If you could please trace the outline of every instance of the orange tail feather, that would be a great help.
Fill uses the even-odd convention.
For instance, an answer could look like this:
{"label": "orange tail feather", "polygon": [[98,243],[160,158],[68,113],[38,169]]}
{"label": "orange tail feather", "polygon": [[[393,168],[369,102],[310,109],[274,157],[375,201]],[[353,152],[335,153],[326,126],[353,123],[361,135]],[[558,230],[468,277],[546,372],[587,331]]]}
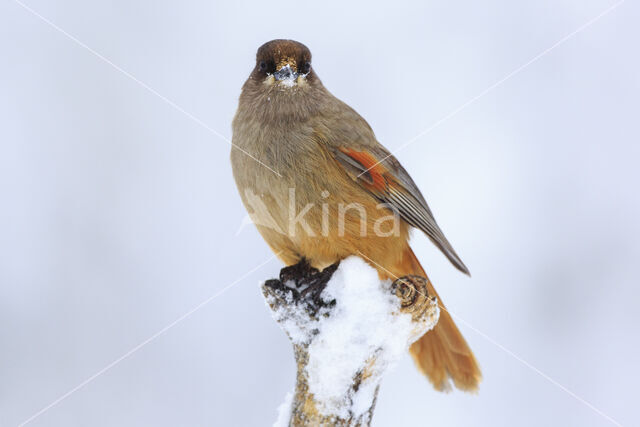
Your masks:
{"label": "orange tail feather", "polygon": [[402,259],[395,269],[398,275],[416,274],[427,278],[429,294],[437,297],[440,308],[440,316],[437,325],[423,336],[410,347],[410,352],[416,364],[421,372],[426,375],[435,388],[440,391],[451,389],[449,378],[458,389],[469,391],[476,391],[481,378],[481,373],[477,362],[471,350],[434,288],[411,248],[407,246]]}

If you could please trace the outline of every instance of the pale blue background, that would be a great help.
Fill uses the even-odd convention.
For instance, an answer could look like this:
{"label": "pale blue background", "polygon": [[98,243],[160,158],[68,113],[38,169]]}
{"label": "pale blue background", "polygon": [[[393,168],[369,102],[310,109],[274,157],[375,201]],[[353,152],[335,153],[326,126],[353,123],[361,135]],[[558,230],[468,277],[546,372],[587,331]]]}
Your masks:
{"label": "pale blue background", "polygon": [[[10,0],[0,3],[0,426],[15,426],[269,257],[270,251],[252,226],[235,235],[245,213],[231,177],[228,144]],[[471,279],[455,271],[423,235],[414,235],[415,248],[449,308],[473,326],[624,425],[640,425],[637,409],[638,363],[640,359],[638,265],[640,254],[639,138],[640,78],[638,3],[629,0],[396,155],[422,189],[444,231],[471,270]],[[370,2],[60,1],[27,0],[29,6],[227,137],[241,86],[252,68],[256,47],[275,37],[297,38],[312,48],[315,68],[327,87],[367,118],[381,141],[393,150],[615,3],[607,0]],[[257,284],[277,274],[280,264],[274,260],[35,420],[32,426],[269,426],[295,377],[290,345],[267,312]],[[406,356],[383,384],[374,421],[376,426],[608,426],[612,424],[468,327],[460,325],[483,368],[485,378],[478,395],[435,393]]]}

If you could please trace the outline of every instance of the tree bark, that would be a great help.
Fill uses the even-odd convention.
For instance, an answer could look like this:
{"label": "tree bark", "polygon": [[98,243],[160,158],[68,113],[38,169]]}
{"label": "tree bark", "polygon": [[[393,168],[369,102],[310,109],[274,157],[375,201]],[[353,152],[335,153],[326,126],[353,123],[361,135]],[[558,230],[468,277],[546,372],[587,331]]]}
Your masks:
{"label": "tree bark", "polygon": [[[340,301],[328,298],[323,292],[339,266],[335,264],[321,271],[311,268],[305,261],[281,270],[279,279],[269,280],[262,285],[262,291],[275,319],[285,331],[292,341],[297,368],[296,384],[288,422],[282,425],[296,426],[369,426],[373,415],[381,378],[398,356],[397,352],[389,352],[389,343],[375,342],[367,356],[354,372],[345,372],[349,376],[349,386],[335,395],[319,398],[313,393],[319,379],[310,382],[310,359],[313,359],[314,367],[325,362],[311,353],[318,348],[318,340],[324,339],[323,322],[332,317],[338,309],[349,311],[353,307],[340,307]],[[381,337],[401,337],[406,348],[437,323],[439,312],[435,298],[428,295],[425,278],[417,276],[405,276],[393,282],[386,281],[380,282],[379,290],[382,298],[392,299],[389,295],[397,296],[397,302],[388,316],[403,316],[403,322],[389,322],[389,327],[398,329]],[[330,347],[329,352],[336,352],[339,361],[341,351],[346,351],[344,357],[349,358],[348,350]],[[355,330],[353,340],[361,339]],[[336,363],[334,358],[325,363]],[[345,331],[351,330],[345,324]]]}

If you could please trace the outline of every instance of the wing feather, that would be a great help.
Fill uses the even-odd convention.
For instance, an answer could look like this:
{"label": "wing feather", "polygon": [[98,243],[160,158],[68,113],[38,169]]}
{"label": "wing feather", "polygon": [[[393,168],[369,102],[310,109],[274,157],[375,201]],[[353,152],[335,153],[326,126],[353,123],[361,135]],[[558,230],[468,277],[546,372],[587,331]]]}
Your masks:
{"label": "wing feather", "polygon": [[[379,145],[375,147],[360,148],[356,150],[342,147],[330,150],[337,161],[344,169],[350,177],[360,184],[379,200],[392,206],[406,222],[424,232],[430,239],[444,254],[454,266],[465,274],[469,274],[469,271],[446,238],[436,222],[432,213],[426,201],[409,175],[396,159]],[[378,152],[373,152],[376,148]]]}

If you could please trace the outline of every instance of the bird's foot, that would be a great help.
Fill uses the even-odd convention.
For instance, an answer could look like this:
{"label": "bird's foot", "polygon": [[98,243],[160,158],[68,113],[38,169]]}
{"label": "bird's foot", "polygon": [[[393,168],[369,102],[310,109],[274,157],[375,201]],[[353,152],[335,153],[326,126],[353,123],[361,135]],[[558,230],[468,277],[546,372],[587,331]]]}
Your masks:
{"label": "bird's foot", "polygon": [[283,268],[280,273],[279,279],[274,279],[266,281],[264,286],[269,293],[282,303],[291,304],[302,306],[311,317],[317,317],[319,311],[324,308],[328,309],[335,305],[335,300],[328,301],[324,300],[321,295],[327,284],[338,267],[339,262],[332,265],[320,271],[315,268],[311,267],[307,260],[304,259],[297,264]]}

